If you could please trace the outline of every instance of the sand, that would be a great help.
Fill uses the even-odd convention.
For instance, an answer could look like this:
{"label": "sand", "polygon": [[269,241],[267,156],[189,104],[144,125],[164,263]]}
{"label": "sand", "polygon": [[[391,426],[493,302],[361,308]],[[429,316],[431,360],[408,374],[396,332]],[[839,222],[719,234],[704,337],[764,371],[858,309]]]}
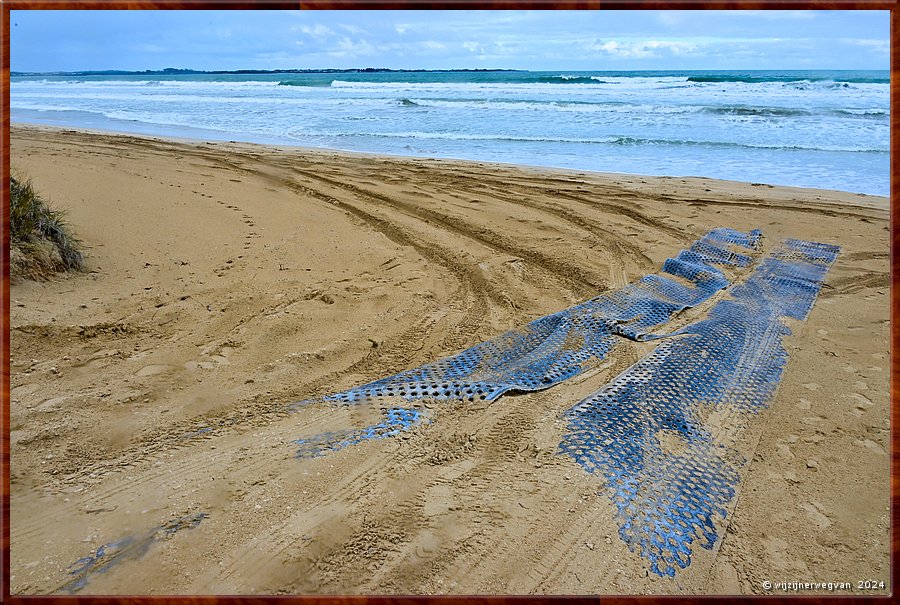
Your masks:
{"label": "sand", "polygon": [[[657,178],[235,144],[190,142],[14,125],[10,159],[56,207],[64,208],[86,248],[89,272],[11,286],[11,593],[145,594],[426,593],[449,594],[765,594],[764,582],[849,582],[839,593],[889,593],[889,226],[887,198],[696,178]],[[658,270],[665,258],[716,226],[763,230],[767,250],[787,236],[843,246],[807,322],[793,322],[785,344],[790,356],[777,396],[754,424],[757,440],[720,541],[709,551],[696,547],[692,565],[673,579],[657,577],[622,541],[601,481],[555,450],[566,427],[559,415],[649,351],[653,344],[628,343],[601,366],[550,390],[486,402],[429,404],[433,422],[396,438],[365,442],[319,459],[297,460],[294,440],[323,431],[371,424],[374,410],[315,404],[289,414],[285,404],[337,391],[434,360]],[[100,546],[126,540],[105,550],[110,565],[73,586],[73,574]]]}

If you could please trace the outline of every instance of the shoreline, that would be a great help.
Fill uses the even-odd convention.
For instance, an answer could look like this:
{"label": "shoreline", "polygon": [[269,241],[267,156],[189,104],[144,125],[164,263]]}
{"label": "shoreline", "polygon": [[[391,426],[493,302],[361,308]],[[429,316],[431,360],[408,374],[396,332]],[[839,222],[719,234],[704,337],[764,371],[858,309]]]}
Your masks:
{"label": "shoreline", "polygon": [[581,175],[588,174],[615,180],[677,180],[699,185],[705,183],[722,183],[725,187],[747,185],[772,189],[797,190],[801,192],[814,192],[825,199],[837,200],[841,198],[841,203],[848,203],[843,198],[847,196],[854,198],[871,198],[860,205],[875,208],[889,208],[890,197],[886,196],[833,189],[770,184],[693,175],[679,176],[652,175],[618,172],[609,172],[561,167],[476,160],[464,158],[438,157],[393,154],[311,146],[251,142],[227,139],[225,134],[221,139],[208,139],[111,130],[99,128],[85,128],[26,122],[11,122],[11,129],[59,132],[70,131],[79,133],[161,141],[199,145],[248,146],[296,153],[319,154],[345,154],[352,157],[383,158],[398,160],[441,162],[454,164],[480,166],[493,165],[510,169],[517,169],[539,173],[543,172],[567,175]]}
{"label": "shoreline", "polygon": [[[11,162],[68,221],[84,244],[88,272],[10,286],[11,594],[51,594],[72,589],[70,566],[126,538],[141,545],[109,559],[105,573],[88,573],[78,594],[762,594],[764,581],[788,577],[883,578],[890,594],[890,400],[889,377],[890,222],[888,198],[699,178],[649,177],[238,143],[190,142],[60,128],[11,126]],[[365,441],[320,458],[297,458],[297,439],[369,426],[380,419],[380,406],[309,405],[289,413],[286,405],[343,390],[436,360],[650,274],[698,237],[716,227],[763,231],[762,255],[789,237],[842,246],[807,320],[790,322],[783,343],[788,359],[775,396],[750,426],[734,509],[718,523],[721,539],[708,550],[694,544],[691,564],[673,580],[657,577],[620,538],[615,508],[601,480],[556,451],[566,427],[562,414],[655,349],[656,342],[626,342],[603,363],[550,389],[486,402],[429,404],[430,422],[395,438]],[[679,326],[706,317],[703,305],[678,315]]]}
{"label": "shoreline", "polygon": [[79,77],[14,81],[11,118],[78,127],[224,140],[235,139],[263,144],[311,146],[417,157],[440,157],[597,171],[674,176],[689,175],[779,185],[819,188],[889,196],[888,85],[863,73],[823,75],[812,72],[789,74],[765,70],[755,74],[652,72],[603,76],[604,72],[530,73],[415,75],[235,75]]}

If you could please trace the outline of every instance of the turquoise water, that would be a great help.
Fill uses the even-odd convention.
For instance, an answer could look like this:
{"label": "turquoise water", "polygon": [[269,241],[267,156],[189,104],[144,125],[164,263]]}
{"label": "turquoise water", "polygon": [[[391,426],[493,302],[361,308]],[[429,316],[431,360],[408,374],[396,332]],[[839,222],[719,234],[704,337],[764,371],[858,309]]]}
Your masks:
{"label": "turquoise water", "polygon": [[402,155],[466,159],[648,175],[698,176],[889,195],[889,83],[887,71],[442,72],[229,74],[49,75],[12,76],[10,91],[12,121],[86,127],[134,133],[307,146]]}

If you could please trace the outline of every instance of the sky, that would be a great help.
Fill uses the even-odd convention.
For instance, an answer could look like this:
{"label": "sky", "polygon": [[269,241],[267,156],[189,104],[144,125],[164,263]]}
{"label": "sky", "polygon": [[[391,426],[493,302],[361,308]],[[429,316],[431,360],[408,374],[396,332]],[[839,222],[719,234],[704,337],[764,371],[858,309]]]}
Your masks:
{"label": "sky", "polygon": [[12,71],[146,70],[174,67],[207,70],[353,68],[375,67],[416,69],[493,68],[544,70],[787,69],[889,69],[889,11],[42,11],[16,10],[10,12],[10,58]]}

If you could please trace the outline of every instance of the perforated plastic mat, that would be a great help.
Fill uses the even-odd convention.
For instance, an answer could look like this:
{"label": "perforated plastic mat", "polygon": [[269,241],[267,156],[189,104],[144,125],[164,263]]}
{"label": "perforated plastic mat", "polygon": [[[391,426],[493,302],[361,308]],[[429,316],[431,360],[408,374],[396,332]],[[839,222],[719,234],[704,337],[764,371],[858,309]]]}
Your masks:
{"label": "perforated plastic mat", "polygon": [[[323,398],[328,401],[350,404],[382,397],[398,397],[408,401],[426,398],[448,400],[492,400],[509,390],[530,391],[546,389],[578,374],[600,361],[621,337],[637,340],[649,337],[648,330],[668,321],[675,313],[704,301],[730,283],[720,267],[730,267],[735,273],[752,264],[762,233],[758,230],[745,233],[722,228],[713,230],[675,257],[666,260],[660,274],[650,275],[619,290],[604,294],[568,309],[536,320],[519,330],[513,330],[444,359]],[[733,251],[732,247],[742,248],[746,253]]]}
{"label": "perforated plastic mat", "polygon": [[425,419],[424,413],[416,409],[390,408],[383,413],[384,421],[361,429],[352,429],[321,433],[308,438],[301,439],[294,441],[300,446],[295,457],[302,458],[313,458],[322,456],[330,452],[336,451],[369,439],[382,439],[396,435],[403,431],[419,424]]}
{"label": "perforated plastic mat", "polygon": [[621,538],[649,562],[653,573],[674,577],[676,568],[690,565],[693,541],[710,550],[719,537],[715,521],[723,522],[746,462],[734,446],[745,426],[771,400],[788,358],[780,340],[791,332],[781,318],[806,319],[828,269],[836,257],[839,247],[789,239],[760,265],[744,284],[733,287],[730,298],[716,303],[707,318],[669,335],[653,352],[567,412],[570,433],[565,435],[559,447],[588,471],[604,477],[617,512]]}

